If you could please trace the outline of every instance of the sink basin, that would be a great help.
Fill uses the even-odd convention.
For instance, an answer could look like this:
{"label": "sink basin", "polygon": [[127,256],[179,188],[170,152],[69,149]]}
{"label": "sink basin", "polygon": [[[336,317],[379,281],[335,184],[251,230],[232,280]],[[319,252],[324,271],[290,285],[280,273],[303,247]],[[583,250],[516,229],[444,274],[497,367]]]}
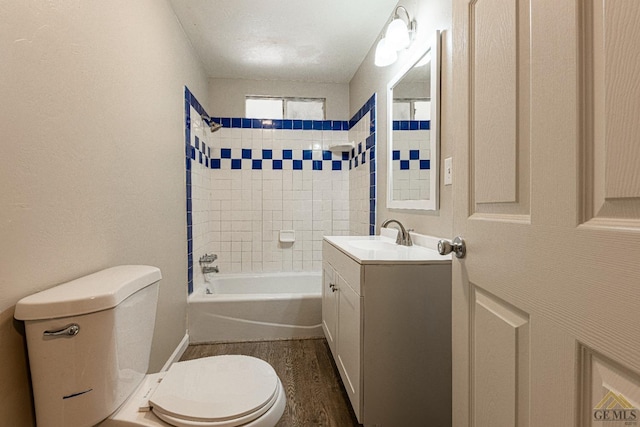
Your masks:
{"label": "sink basin", "polygon": [[352,240],[348,243],[354,247],[360,249],[374,251],[399,251],[402,247],[394,243],[389,242],[380,240]]}

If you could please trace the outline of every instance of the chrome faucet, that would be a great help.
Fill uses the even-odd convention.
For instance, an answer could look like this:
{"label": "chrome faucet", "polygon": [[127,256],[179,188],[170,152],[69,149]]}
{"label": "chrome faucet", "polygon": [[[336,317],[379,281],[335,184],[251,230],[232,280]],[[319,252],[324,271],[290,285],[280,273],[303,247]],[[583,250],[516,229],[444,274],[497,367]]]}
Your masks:
{"label": "chrome faucet", "polygon": [[406,246],[411,246],[413,245],[410,234],[404,227],[400,222],[394,219],[386,219],[381,225],[382,228],[386,228],[391,223],[396,223],[399,227],[399,231],[397,235],[396,244]]}
{"label": "chrome faucet", "polygon": [[218,266],[208,266],[210,265],[207,265],[212,263],[218,258],[216,254],[211,254],[211,255],[204,253],[206,254],[199,258],[199,263],[201,267],[202,271],[203,274],[212,273],[216,273],[220,272]]}

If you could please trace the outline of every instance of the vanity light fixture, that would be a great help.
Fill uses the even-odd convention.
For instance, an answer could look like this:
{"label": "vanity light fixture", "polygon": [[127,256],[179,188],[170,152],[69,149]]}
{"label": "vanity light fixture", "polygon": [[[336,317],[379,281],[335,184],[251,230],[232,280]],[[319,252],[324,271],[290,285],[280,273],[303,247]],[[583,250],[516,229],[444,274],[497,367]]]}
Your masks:
{"label": "vanity light fixture", "polygon": [[384,67],[393,64],[397,59],[397,55],[396,51],[388,45],[386,38],[382,37],[377,45],[375,53],[375,65],[379,67]]}
{"label": "vanity light fixture", "polygon": [[[393,64],[397,59],[397,51],[408,48],[413,40],[417,26],[417,21],[412,20],[405,7],[400,5],[396,7],[392,20],[388,25],[385,32],[385,36],[378,42],[375,54],[375,65],[381,67],[387,66]],[[399,11],[402,10],[406,16],[406,23],[400,16]]]}

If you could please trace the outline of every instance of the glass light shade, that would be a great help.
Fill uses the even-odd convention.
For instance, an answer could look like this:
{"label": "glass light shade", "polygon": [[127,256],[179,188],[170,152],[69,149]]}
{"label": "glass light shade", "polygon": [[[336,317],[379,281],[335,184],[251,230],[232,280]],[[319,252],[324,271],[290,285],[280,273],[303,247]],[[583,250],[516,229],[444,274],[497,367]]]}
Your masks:
{"label": "glass light shade", "polygon": [[388,46],[396,51],[404,49],[408,47],[410,43],[410,38],[408,29],[406,23],[402,19],[396,18],[388,25],[385,37]]}
{"label": "glass light shade", "polygon": [[375,53],[375,65],[379,67],[387,66],[393,64],[397,59],[397,54],[395,50],[389,47],[387,43],[385,37],[378,42]]}

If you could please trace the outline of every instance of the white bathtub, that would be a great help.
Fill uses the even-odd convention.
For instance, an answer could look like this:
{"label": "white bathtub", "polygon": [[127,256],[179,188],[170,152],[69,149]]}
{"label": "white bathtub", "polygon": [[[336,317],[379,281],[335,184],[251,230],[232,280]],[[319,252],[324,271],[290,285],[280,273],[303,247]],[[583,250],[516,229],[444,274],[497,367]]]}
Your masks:
{"label": "white bathtub", "polygon": [[209,274],[210,282],[197,287],[188,299],[188,316],[189,338],[191,343],[242,341],[287,339],[319,337],[323,336],[321,325],[321,289],[322,275],[317,273],[220,274]]}

